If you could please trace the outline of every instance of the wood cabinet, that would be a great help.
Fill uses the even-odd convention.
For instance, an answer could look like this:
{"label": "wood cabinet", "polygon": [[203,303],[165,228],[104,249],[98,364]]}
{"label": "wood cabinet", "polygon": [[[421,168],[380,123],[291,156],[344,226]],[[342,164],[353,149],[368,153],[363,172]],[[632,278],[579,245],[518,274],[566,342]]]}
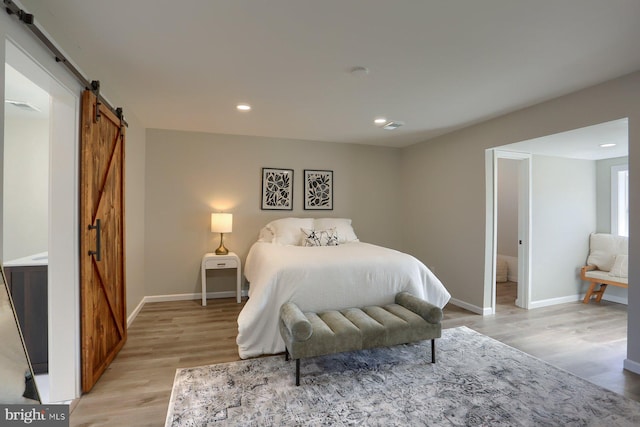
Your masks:
{"label": "wood cabinet", "polygon": [[40,266],[25,266],[5,267],[5,272],[19,322],[32,366],[35,374],[48,373],[48,291],[47,266]]}

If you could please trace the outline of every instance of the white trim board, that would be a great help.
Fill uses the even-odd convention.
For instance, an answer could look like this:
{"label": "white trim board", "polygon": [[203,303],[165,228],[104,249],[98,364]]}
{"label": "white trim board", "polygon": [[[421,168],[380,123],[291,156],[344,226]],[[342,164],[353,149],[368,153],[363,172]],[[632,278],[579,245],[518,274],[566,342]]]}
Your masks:
{"label": "white trim board", "polygon": [[[538,308],[572,302],[579,301],[583,301],[585,294],[577,294],[563,297],[549,299],[536,301],[531,302],[530,308]],[[608,296],[603,294],[603,300],[621,304],[628,305],[627,298],[615,296]]]}
{"label": "white trim board", "polygon": [[627,358],[626,358],[623,363],[623,367],[624,369],[637,374],[640,374],[640,363],[634,361]]}
{"label": "white trim board", "polygon": [[[186,294],[179,294],[161,295],[145,296],[128,317],[127,320],[127,327],[128,329],[131,325],[146,303],[167,302],[173,301],[194,300],[200,300],[202,293],[188,293]],[[223,291],[221,292],[207,292],[207,299],[226,298],[236,298],[236,291]],[[240,293],[243,297],[248,295],[248,291],[244,290]]]}
{"label": "white trim board", "polygon": [[147,297],[143,297],[143,298],[140,302],[128,317],[127,320],[127,329],[131,327],[131,325],[137,316],[144,306],[145,304],[145,298]]}
{"label": "white trim board", "polygon": [[540,308],[555,305],[573,302],[582,300],[583,296],[582,297],[578,294],[574,295],[569,295],[567,296],[548,299],[535,301],[531,301],[529,307],[531,309]]}
{"label": "white trim board", "polygon": [[477,314],[484,315],[482,316],[494,314],[490,307],[484,308],[470,304],[464,301],[453,298],[449,299],[449,303]]}

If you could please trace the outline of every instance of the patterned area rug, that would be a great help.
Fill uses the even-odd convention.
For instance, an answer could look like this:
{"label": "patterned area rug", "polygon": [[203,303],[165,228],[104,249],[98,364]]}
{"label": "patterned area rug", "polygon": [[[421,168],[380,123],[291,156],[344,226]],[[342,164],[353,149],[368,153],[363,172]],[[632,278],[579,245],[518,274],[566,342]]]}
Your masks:
{"label": "patterned area rug", "polygon": [[348,353],[301,360],[301,386],[295,387],[295,361],[284,361],[284,356],[273,356],[229,363],[177,370],[165,425],[174,427],[222,425],[263,426],[350,426],[354,425],[377,426],[478,426],[640,426],[640,403],[604,389],[515,349],[465,327],[443,330],[443,338],[436,340],[437,364],[430,364],[430,342]]}

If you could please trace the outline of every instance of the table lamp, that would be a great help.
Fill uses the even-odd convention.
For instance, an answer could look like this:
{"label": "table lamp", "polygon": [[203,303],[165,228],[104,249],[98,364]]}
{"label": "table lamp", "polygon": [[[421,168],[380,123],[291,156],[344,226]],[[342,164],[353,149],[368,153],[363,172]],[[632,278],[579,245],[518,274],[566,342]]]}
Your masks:
{"label": "table lamp", "polygon": [[220,245],[215,251],[215,255],[225,255],[229,253],[228,249],[224,245],[223,241],[223,237],[224,233],[228,233],[232,232],[232,213],[211,213],[211,232],[216,233],[220,233]]}

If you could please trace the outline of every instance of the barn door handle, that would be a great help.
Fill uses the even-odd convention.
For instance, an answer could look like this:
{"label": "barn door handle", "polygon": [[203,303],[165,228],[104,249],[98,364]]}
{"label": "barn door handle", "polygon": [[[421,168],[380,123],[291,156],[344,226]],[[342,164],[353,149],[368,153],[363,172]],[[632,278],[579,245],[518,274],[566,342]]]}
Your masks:
{"label": "barn door handle", "polygon": [[96,261],[101,261],[101,221],[100,219],[96,219],[96,226],[90,225],[88,227],[89,230],[96,230],[96,250],[94,251],[89,251],[88,254],[90,256],[95,255],[96,259]]}

